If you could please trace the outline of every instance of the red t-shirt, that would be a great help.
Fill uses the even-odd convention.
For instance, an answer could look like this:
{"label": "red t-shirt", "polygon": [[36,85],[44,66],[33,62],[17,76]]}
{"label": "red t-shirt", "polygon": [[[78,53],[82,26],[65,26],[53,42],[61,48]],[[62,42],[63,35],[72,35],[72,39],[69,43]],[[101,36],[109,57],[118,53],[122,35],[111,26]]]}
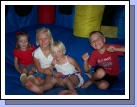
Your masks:
{"label": "red t-shirt", "polygon": [[27,65],[34,64],[33,57],[33,55],[32,54],[35,49],[35,48],[32,44],[32,47],[24,51],[22,51],[18,49],[19,50],[15,49],[13,51],[13,56],[18,58],[19,63],[27,66]]}
{"label": "red t-shirt", "polygon": [[[119,64],[118,56],[122,56],[125,54],[122,52],[110,52],[106,51],[102,54],[101,54],[96,50],[95,50],[91,53],[88,63],[89,65],[94,66],[95,64],[99,64],[97,65],[100,66],[104,67],[105,70],[107,74],[112,75],[116,75],[120,73],[120,69]],[[110,44],[106,44],[106,48],[111,45],[112,46],[119,48],[121,47],[120,45]]]}

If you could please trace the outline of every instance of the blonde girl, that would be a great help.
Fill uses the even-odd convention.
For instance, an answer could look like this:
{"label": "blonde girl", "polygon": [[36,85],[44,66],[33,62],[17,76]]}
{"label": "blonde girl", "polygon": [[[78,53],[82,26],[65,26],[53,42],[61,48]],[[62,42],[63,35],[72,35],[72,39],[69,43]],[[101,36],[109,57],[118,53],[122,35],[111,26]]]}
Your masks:
{"label": "blonde girl", "polygon": [[[35,79],[35,80],[34,84],[38,86],[42,85],[49,81],[50,81],[51,77],[52,78],[51,74],[53,73],[51,72],[53,67],[51,65],[52,59],[53,61],[53,56],[51,55],[51,51],[50,49],[51,45],[53,42],[52,34],[51,33],[49,29],[44,27],[41,28],[37,29],[36,34],[36,42],[37,46],[39,46],[34,52],[34,63],[36,67],[37,71],[37,72],[34,73]],[[26,88],[30,90],[31,90],[29,86],[29,82],[27,80]]]}
{"label": "blonde girl", "polygon": [[77,62],[71,57],[66,55],[65,56],[66,50],[64,44],[60,41],[56,41],[58,42],[54,42],[51,48],[52,54],[54,57],[53,62],[52,60],[52,65],[56,68],[57,72],[54,72],[53,77],[50,81],[42,86],[39,87],[35,85],[31,84],[30,85],[32,91],[37,93],[38,94],[42,94],[44,90],[45,91],[48,90],[52,88],[54,88],[52,87],[56,85],[58,86],[65,87],[69,89],[68,91],[64,90],[60,93],[58,94],[66,94],[68,93],[73,94],[77,94],[76,90],[74,89],[77,87],[81,87],[79,86],[83,85],[84,81],[82,76],[81,75],[81,69]]}

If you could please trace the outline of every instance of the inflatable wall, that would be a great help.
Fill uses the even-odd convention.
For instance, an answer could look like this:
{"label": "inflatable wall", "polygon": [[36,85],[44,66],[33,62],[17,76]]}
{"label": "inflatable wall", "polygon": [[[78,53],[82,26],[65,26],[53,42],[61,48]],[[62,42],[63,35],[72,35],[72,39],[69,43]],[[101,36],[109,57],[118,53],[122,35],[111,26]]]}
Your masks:
{"label": "inflatable wall", "polygon": [[90,33],[91,32],[96,30],[97,31],[101,30],[100,29],[100,25],[101,25],[102,18],[104,11],[105,6],[103,5],[77,5],[75,9],[75,13],[74,24],[74,35],[82,37],[88,37]]}
{"label": "inflatable wall", "polygon": [[80,5],[82,6],[76,5],[39,5],[41,6],[33,5],[9,5],[5,6],[5,27],[6,33],[18,30],[18,29],[22,29],[23,27],[30,26],[37,24],[53,24],[66,27],[72,29],[73,29],[73,33],[75,36],[87,38],[88,37],[90,32],[94,30],[98,30],[103,32],[106,37],[113,38],[124,39],[125,37],[125,6],[117,5],[119,6],[113,5]]}
{"label": "inflatable wall", "polygon": [[112,24],[113,26],[117,26],[118,28],[117,38],[120,39],[124,39],[125,37],[125,6],[117,6],[116,10],[115,11]]}
{"label": "inflatable wall", "polygon": [[73,29],[74,19],[75,6],[73,5],[67,5],[63,6],[65,5],[59,5],[61,6],[56,6],[56,12],[55,25],[57,25],[67,27]]}
{"label": "inflatable wall", "polygon": [[41,24],[54,24],[55,22],[55,5],[39,5],[38,8],[38,23]]}
{"label": "inflatable wall", "polygon": [[23,6],[17,5],[12,6],[14,5],[8,5],[6,6],[5,7],[5,27],[6,33],[18,30],[18,29],[22,29],[24,27],[34,25],[38,23],[38,22],[37,18],[38,20],[37,6],[33,5],[35,6],[28,6],[30,5],[25,6],[21,5]]}

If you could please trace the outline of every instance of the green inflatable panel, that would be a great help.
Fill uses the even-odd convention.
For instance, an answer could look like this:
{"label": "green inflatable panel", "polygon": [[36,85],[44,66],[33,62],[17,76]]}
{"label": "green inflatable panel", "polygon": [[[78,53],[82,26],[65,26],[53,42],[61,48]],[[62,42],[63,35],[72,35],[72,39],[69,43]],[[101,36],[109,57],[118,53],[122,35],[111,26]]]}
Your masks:
{"label": "green inflatable panel", "polygon": [[98,31],[100,30],[101,23],[104,11],[105,5],[76,5],[75,10],[74,22],[73,33],[76,36],[88,38],[90,33],[91,32],[95,30]]}

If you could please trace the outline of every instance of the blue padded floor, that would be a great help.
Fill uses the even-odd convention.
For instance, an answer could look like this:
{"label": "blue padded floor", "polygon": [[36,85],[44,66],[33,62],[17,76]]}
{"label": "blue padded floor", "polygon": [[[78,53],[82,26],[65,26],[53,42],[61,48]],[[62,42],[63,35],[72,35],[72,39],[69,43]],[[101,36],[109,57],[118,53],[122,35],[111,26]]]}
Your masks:
{"label": "blue padded floor", "polygon": [[[69,28],[53,25],[37,24],[32,26],[26,27],[20,30],[27,32],[29,34],[31,45],[32,43],[35,47],[36,45],[36,30],[41,27],[48,27],[51,31],[54,41],[59,40],[63,42],[65,44],[67,52],[66,54],[72,57],[77,61],[80,66],[82,70],[82,76],[83,76],[85,81],[89,80],[88,79],[88,77],[84,74],[83,65],[83,61],[81,57],[83,53],[87,52],[90,54],[93,50],[89,44],[88,40],[87,38],[77,37],[73,35],[73,30]],[[5,83],[5,95],[36,95],[36,93],[30,91],[23,87],[20,81],[20,75],[15,69],[13,63],[13,57],[12,52],[15,46],[15,36],[17,31],[12,31],[14,32],[6,33],[5,40]],[[124,95],[125,93],[125,57],[119,57],[120,67],[121,73],[118,75],[119,79],[117,83],[115,84],[110,88],[106,90],[100,90],[93,84],[86,89],[76,88],[78,89],[76,89],[79,95]],[[55,86],[53,89],[44,92],[44,95],[58,95],[58,93],[62,90],[67,88],[59,87]],[[116,39],[106,38],[106,43],[125,45],[125,41],[124,40]]]}

